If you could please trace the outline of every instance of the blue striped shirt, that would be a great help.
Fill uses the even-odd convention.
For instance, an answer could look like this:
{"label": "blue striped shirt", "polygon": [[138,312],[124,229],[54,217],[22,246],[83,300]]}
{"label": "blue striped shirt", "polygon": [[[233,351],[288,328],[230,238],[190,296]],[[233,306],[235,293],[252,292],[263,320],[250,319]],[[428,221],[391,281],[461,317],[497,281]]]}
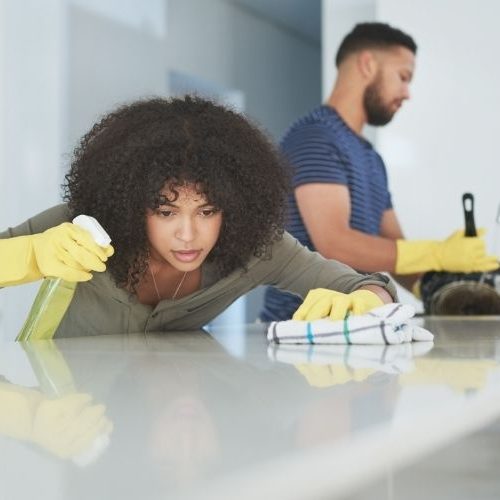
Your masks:
{"label": "blue striped shirt", "polygon": [[[310,183],[330,183],[348,186],[351,202],[350,227],[371,235],[379,235],[383,213],[392,207],[386,170],[383,160],[369,142],[349,128],[335,110],[327,106],[320,106],[295,122],[287,131],[281,142],[281,147],[286,158],[293,167],[293,188]],[[264,308],[260,316],[263,321],[282,320],[290,318],[301,302],[300,298],[270,287],[265,292]],[[290,195],[286,229],[304,245],[310,249],[315,250],[300,215],[295,197]]]}

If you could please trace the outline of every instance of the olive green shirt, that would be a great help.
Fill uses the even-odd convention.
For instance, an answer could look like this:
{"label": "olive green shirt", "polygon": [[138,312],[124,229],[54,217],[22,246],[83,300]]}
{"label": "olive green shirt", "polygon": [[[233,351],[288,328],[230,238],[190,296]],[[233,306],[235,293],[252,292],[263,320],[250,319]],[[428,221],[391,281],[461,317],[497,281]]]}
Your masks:
{"label": "olive green shirt", "polygon": [[[327,288],[345,293],[349,293],[365,285],[377,285],[384,288],[396,299],[395,287],[387,276],[379,274],[361,275],[345,265],[333,260],[328,260],[304,247],[286,232],[281,240],[273,244],[266,257],[252,257],[247,264],[246,270],[239,269],[220,279],[214,264],[206,262],[202,265],[202,279],[200,289],[189,295],[175,300],[163,299],[155,307],[139,303],[135,295],[117,286],[108,272],[94,273],[92,280],[78,284],[72,301],[55,335],[59,337],[173,330],[191,330],[201,328],[222,312],[238,298],[259,285],[272,285],[303,297],[313,288]],[[67,205],[61,204],[39,214],[23,223],[0,234],[0,239],[39,233],[71,219]]]}

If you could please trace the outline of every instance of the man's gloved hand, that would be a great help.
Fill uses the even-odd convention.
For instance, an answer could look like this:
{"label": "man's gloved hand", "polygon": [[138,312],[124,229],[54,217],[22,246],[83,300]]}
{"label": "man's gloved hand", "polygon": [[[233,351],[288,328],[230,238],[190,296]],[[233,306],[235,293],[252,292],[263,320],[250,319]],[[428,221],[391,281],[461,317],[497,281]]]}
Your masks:
{"label": "man's gloved hand", "polygon": [[463,230],[459,230],[443,241],[431,241],[421,240],[415,241],[397,240],[397,249],[396,274],[410,274],[431,271],[442,271],[466,273],[491,271],[497,269],[499,265],[497,257],[492,255],[487,255],[485,243],[482,237],[486,231],[480,229],[477,237],[465,237]]}
{"label": "man's gloved hand", "polygon": [[310,321],[328,317],[333,320],[340,320],[344,319],[348,312],[356,315],[363,314],[370,310],[383,305],[383,301],[375,293],[368,290],[357,290],[349,294],[338,292],[332,290],[319,288],[310,291],[302,304],[295,312],[292,319]]}
{"label": "man's gloved hand", "polygon": [[36,280],[47,276],[59,278],[72,282],[87,281],[92,278],[90,271],[103,271],[107,268],[104,263],[114,252],[113,246],[102,247],[95,243],[90,233],[84,229],[72,223],[64,223],[38,234],[27,236],[23,236],[0,240],[0,261],[10,263],[0,268],[0,286],[20,284]]}

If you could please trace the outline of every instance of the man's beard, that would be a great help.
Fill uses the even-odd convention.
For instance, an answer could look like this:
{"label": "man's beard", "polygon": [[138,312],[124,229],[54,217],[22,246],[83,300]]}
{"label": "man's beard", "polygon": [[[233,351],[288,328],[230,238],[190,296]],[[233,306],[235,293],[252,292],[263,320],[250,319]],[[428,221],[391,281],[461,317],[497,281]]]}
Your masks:
{"label": "man's beard", "polygon": [[391,111],[387,105],[383,103],[380,93],[380,78],[376,78],[365,90],[363,98],[363,103],[367,118],[368,124],[375,126],[383,126],[390,122],[396,112]]}

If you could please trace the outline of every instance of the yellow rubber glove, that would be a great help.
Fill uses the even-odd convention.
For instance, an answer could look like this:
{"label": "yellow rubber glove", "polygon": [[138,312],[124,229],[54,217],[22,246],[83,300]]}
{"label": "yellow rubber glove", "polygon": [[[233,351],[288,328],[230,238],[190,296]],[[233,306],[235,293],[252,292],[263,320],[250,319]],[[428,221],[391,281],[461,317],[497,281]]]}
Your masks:
{"label": "yellow rubber glove", "polygon": [[375,293],[368,290],[357,290],[349,294],[338,292],[331,290],[319,288],[310,291],[302,304],[296,311],[293,316],[293,320],[300,320],[311,321],[328,317],[333,320],[340,320],[344,319],[348,312],[356,315],[363,314],[372,309],[384,305],[383,301]]}
{"label": "yellow rubber glove", "polygon": [[499,265],[497,257],[492,255],[487,255],[485,243],[482,237],[485,231],[480,229],[477,237],[465,237],[463,231],[459,230],[443,241],[415,241],[397,240],[397,251],[396,274],[410,274],[431,271],[438,271],[459,272],[463,273],[491,271],[497,269]]}
{"label": "yellow rubber glove", "polygon": [[37,280],[47,276],[61,278],[70,282],[87,281],[92,278],[90,271],[103,271],[107,268],[104,263],[114,252],[113,246],[109,245],[104,248],[95,243],[89,232],[72,223],[64,223],[39,234],[4,239],[0,239],[0,262],[6,263],[0,267],[0,286],[14,285]]}

